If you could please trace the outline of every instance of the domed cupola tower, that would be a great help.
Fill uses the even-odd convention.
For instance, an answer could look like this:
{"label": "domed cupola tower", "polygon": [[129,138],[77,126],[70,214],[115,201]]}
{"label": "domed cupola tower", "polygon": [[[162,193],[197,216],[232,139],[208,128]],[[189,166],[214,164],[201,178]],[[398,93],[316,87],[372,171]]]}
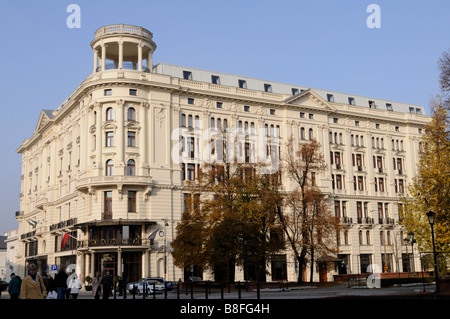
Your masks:
{"label": "domed cupola tower", "polygon": [[111,69],[118,69],[135,70],[141,72],[152,72],[152,55],[156,48],[156,44],[152,40],[153,34],[143,27],[121,24],[116,24],[99,28],[95,33],[95,38],[91,43],[94,55],[94,67],[93,72],[99,72]]}

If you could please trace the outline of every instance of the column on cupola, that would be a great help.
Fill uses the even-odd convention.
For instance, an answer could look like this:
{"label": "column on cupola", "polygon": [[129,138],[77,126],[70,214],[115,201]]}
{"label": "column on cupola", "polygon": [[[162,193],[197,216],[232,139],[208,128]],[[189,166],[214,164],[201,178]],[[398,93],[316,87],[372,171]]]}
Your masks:
{"label": "column on cupola", "polygon": [[121,40],[122,41],[118,41],[119,52],[118,55],[118,63],[117,68],[119,69],[123,69],[123,41]]}
{"label": "column on cupola", "polygon": [[98,52],[96,48],[93,49],[94,55],[94,66],[93,71],[94,73],[97,72],[98,64]]}
{"label": "column on cupola", "polygon": [[107,70],[106,69],[106,51],[107,45],[103,44],[101,46],[101,71]]}
{"label": "column on cupola", "polygon": [[139,43],[138,46],[138,71],[142,71],[142,62],[143,50],[143,46],[145,46],[141,43]]}

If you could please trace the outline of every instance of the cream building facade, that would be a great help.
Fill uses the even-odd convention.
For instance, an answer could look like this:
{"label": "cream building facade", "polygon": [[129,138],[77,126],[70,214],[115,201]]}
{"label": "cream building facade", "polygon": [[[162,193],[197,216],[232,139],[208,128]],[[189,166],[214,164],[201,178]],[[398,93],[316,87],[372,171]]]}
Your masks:
{"label": "cream building facade", "polygon": [[[369,264],[376,264],[390,272],[419,270],[418,259],[413,267],[410,258],[411,246],[405,246],[403,229],[398,224],[398,201],[415,174],[423,127],[429,120],[421,106],[383,100],[160,63],[153,66],[152,55],[156,48],[151,32],[141,27],[126,25],[112,25],[98,29],[91,44],[94,59],[92,72],[59,107],[53,110],[42,110],[34,134],[24,141],[17,151],[22,155],[20,210],[16,215],[19,225],[19,245],[17,263],[22,266],[31,261],[37,263],[41,270],[55,271],[61,265],[75,265],[81,277],[106,269],[130,281],[149,276],[164,277],[168,280],[177,280],[193,274],[190,269],[185,272],[172,262],[170,246],[184,206],[186,180],[193,180],[199,167],[197,153],[206,145],[200,134],[208,130],[226,127],[239,129],[256,140],[262,138],[257,132],[279,138],[281,146],[291,135],[298,141],[314,138],[321,143],[328,166],[326,172],[317,177],[317,184],[328,196],[335,212],[345,226],[336,243],[340,250],[339,254],[316,267],[315,280],[332,280],[333,274],[365,272]],[[289,251],[282,251],[269,264],[267,280],[296,280],[298,267]],[[72,234],[64,248],[59,245],[62,232]],[[185,127],[187,134],[183,139],[173,132]],[[243,272],[237,269],[236,280],[244,280]],[[284,190],[292,189],[292,185],[285,183]]]}

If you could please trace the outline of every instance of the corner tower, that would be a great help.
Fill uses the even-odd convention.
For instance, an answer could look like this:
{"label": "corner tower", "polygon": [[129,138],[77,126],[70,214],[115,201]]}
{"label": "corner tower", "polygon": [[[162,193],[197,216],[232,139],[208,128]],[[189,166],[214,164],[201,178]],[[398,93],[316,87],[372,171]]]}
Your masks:
{"label": "corner tower", "polygon": [[119,69],[136,70],[142,72],[152,72],[152,55],[156,48],[156,44],[152,40],[153,34],[146,29],[141,27],[123,24],[116,24],[99,28],[95,33],[95,38],[91,43],[94,55],[94,64],[93,73],[111,69]]}

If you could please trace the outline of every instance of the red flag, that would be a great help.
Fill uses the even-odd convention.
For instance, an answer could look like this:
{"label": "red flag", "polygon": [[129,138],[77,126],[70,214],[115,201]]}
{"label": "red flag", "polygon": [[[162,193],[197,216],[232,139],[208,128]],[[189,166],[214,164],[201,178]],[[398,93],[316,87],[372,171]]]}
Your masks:
{"label": "red flag", "polygon": [[69,237],[69,234],[64,232],[62,232],[61,237],[61,245],[60,243],[61,249],[64,248],[65,245]]}

